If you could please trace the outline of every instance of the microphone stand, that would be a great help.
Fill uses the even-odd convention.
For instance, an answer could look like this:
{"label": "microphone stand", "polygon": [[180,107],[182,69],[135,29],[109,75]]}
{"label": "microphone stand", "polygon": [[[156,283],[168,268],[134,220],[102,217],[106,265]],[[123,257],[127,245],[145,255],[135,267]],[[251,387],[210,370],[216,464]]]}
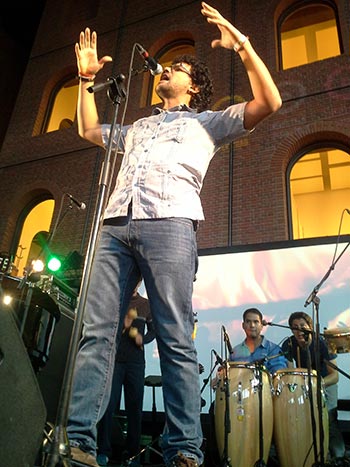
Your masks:
{"label": "microphone stand", "polygon": [[[32,267],[29,270],[25,269],[23,278],[20,281],[17,287],[21,292],[16,308],[17,317],[19,322],[19,331],[23,339],[26,325],[33,296],[33,289],[37,286],[34,284],[40,280],[41,272],[35,272]],[[44,250],[46,255],[49,247],[59,226],[60,226],[72,205],[69,206],[61,217],[61,213],[63,204],[63,196],[62,198],[60,208],[53,230],[49,234],[40,251],[36,258],[39,261],[44,252]],[[23,312],[21,315],[21,304],[23,302]]]}
{"label": "microphone stand", "polygon": [[263,375],[262,377],[263,365],[264,360],[256,362],[256,366],[258,375],[258,387],[259,409],[259,459],[255,462],[254,467],[266,467],[266,463],[264,461],[264,449],[263,442],[264,438],[263,429],[263,400],[262,396],[263,382]]}
{"label": "microphone stand", "polygon": [[225,400],[224,423],[224,447],[220,467],[231,467],[231,463],[228,454],[228,435],[231,431],[230,408],[230,392],[229,385],[228,372],[229,364],[227,360],[225,360],[224,373],[224,388]]}
{"label": "microphone stand", "polygon": [[330,361],[328,361],[327,364],[328,365],[332,367],[332,368],[336,370],[344,376],[349,379],[350,379],[350,375],[341,369],[336,365],[334,364]]}
{"label": "microphone stand", "polygon": [[63,205],[64,197],[67,194],[64,194],[61,199],[61,202],[59,212],[54,226],[50,234],[49,234],[45,243],[42,247],[38,255],[37,254],[37,259],[40,259],[43,253],[47,254],[47,250],[48,248],[51,244],[58,228],[62,223],[69,210],[72,210],[73,206],[72,204],[72,200],[71,199],[68,206],[65,210],[61,216],[61,214]]}
{"label": "microphone stand", "polygon": [[320,299],[314,295],[313,302],[315,321],[315,340],[314,344],[315,354],[315,363],[316,369],[317,387],[316,394],[318,414],[319,428],[319,437],[320,459],[320,463],[317,462],[316,454],[317,452],[316,448],[314,448],[315,452],[315,462],[312,466],[324,466],[325,455],[324,450],[324,438],[323,417],[322,408],[321,375],[320,370],[321,366],[320,361],[320,354],[319,350],[320,346],[320,336],[319,313],[319,307]]}
{"label": "microphone stand", "polygon": [[[223,384],[224,388],[223,390],[225,397],[224,422],[224,446],[221,460],[220,467],[231,467],[231,460],[228,455],[228,436],[231,431],[230,408],[230,393],[228,373],[229,371],[229,365],[227,351],[227,344],[225,347],[225,360],[222,364],[224,371],[224,375]],[[224,329],[222,326],[223,339],[227,343]]]}
{"label": "microphone stand", "polygon": [[[289,326],[277,324],[270,322],[266,322],[264,321],[263,325],[266,326],[270,326],[284,328],[290,330],[300,330],[296,328],[290,328]],[[314,335],[316,333],[312,330],[304,329],[302,330],[304,334],[310,334]],[[324,336],[324,334],[322,333],[318,334],[321,336]]]}
{"label": "microphone stand", "polygon": [[[317,447],[316,422],[315,416],[314,405],[312,386],[312,377],[311,379],[312,371],[311,359],[310,350],[308,346],[307,350],[307,354],[308,386],[308,390],[307,390],[310,402],[310,412],[312,432],[313,447],[315,464],[312,465],[317,465],[318,451]],[[322,424],[323,420],[319,418],[319,421],[322,426],[322,436],[321,433],[321,426],[320,427],[320,449],[322,449],[324,437],[323,432],[323,424]],[[317,398],[317,404],[319,404],[318,396]],[[317,395],[318,393],[318,387],[317,389]],[[317,380],[318,382],[318,375]]]}
{"label": "microphone stand", "polygon": [[208,377],[203,379],[203,384],[200,391],[200,394],[202,394],[207,385],[210,380],[213,373],[215,369],[220,363],[217,357],[216,360],[216,361],[211,370],[208,376]]}
{"label": "microphone stand", "polygon": [[304,306],[307,307],[312,301],[314,316],[316,317],[315,322],[315,361],[317,381],[317,398],[319,426],[320,450],[320,463],[317,463],[316,457],[314,466],[324,466],[324,432],[323,425],[322,402],[321,382],[320,367],[320,358],[319,345],[320,334],[319,311],[320,300],[317,294],[323,284],[328,278],[333,270],[334,270],[337,263],[350,245],[350,241],[335,261],[333,260],[330,267],[318,285],[316,285],[306,300]]}
{"label": "microphone stand", "polygon": [[225,375],[224,380],[225,402],[224,430],[224,447],[222,459],[222,467],[231,466],[230,459],[228,455],[228,436],[231,431],[230,408],[230,393],[228,373],[229,372],[228,351],[230,355],[233,353],[233,349],[231,345],[229,337],[226,330],[223,325],[221,328],[223,340],[225,344],[225,366],[224,373]]}
{"label": "microphone stand", "polygon": [[[115,107],[109,138],[101,173],[97,200],[91,233],[87,250],[77,308],[69,348],[68,355],[58,407],[55,425],[52,431],[52,439],[49,438],[50,444],[44,444],[43,448],[45,460],[44,467],[68,467],[72,465],[70,458],[70,446],[66,431],[68,416],[68,412],[72,387],[76,356],[79,344],[86,300],[90,277],[92,263],[103,217],[103,213],[110,174],[112,148],[119,107],[122,99],[126,97],[126,91],[123,83],[126,76],[120,74],[116,78],[112,77],[108,78],[107,84],[101,86],[98,91],[108,87],[108,95]],[[120,128],[117,143],[117,150],[121,132]],[[80,464],[73,460],[75,466]]]}
{"label": "microphone stand", "polygon": [[[278,353],[278,354],[260,359],[253,362],[257,369],[258,377],[258,381],[259,413],[259,459],[255,462],[254,467],[266,467],[266,464],[264,460],[264,444],[263,421],[263,400],[262,396],[263,384],[263,374],[262,372],[264,367],[264,363],[269,360],[280,357],[282,353]],[[266,323],[271,325],[273,323]],[[280,327],[286,327],[285,325]]]}

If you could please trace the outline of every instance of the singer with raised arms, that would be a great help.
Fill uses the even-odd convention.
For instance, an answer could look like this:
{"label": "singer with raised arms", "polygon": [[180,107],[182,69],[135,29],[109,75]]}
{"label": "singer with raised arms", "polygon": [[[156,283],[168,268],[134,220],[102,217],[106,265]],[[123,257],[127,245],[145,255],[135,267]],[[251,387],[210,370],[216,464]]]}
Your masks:
{"label": "singer with raised arms", "polygon": [[[248,37],[243,34],[214,8],[203,1],[200,12],[219,37],[211,42],[212,48],[223,47],[227,54],[238,53],[246,69],[252,92],[252,99],[214,112],[209,109],[212,92],[212,82],[207,66],[195,56],[185,55],[176,57],[171,65],[164,68],[155,90],[162,101],[162,107],[155,108],[151,114],[122,129],[121,149],[124,153],[115,186],[108,201],[93,261],[84,313],[83,334],[76,360],[67,431],[72,458],[83,464],[96,467],[96,425],[107,408],[111,386],[115,353],[120,339],[121,327],[133,291],[140,277],[143,277],[151,309],[159,353],[166,424],[160,441],[165,465],[195,467],[203,463],[204,455],[202,449],[203,438],[200,418],[201,402],[197,355],[192,336],[194,325],[192,295],[197,262],[196,230],[199,222],[205,220],[199,194],[211,159],[221,146],[249,134],[256,125],[281,107],[281,97],[266,66],[255,51]],[[94,93],[88,92],[101,68],[113,60],[110,56],[97,57],[97,33],[87,28],[80,33],[75,49],[80,81],[77,114],[79,135],[97,145],[107,147],[110,125],[100,123]]]}

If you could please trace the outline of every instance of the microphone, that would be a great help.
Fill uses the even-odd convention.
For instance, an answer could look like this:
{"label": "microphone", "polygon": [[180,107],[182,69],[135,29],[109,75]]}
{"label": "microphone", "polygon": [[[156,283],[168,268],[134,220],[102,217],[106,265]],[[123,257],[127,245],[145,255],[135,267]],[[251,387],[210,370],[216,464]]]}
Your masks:
{"label": "microphone", "polygon": [[83,202],[81,202],[79,201],[70,194],[68,193],[66,193],[66,194],[73,203],[81,210],[85,210],[86,208],[86,204]]}
{"label": "microphone", "polygon": [[345,209],[345,210],[350,216],[350,209]]}
{"label": "microphone", "polygon": [[125,98],[126,96],[126,92],[124,88],[123,82],[125,81],[126,77],[126,76],[121,73],[115,77],[112,76],[107,78],[106,82],[95,84],[93,85],[88,87],[87,90],[90,93],[95,93],[103,90],[106,89],[110,92],[112,91],[112,93],[118,95],[119,93],[121,97]]}
{"label": "microphone", "polygon": [[153,76],[161,74],[163,71],[163,67],[152,57],[149,54],[140,44],[136,43],[136,48],[139,53],[143,58],[146,64],[147,68]]}
{"label": "microphone", "polygon": [[262,325],[264,326],[273,325],[271,322],[267,322],[264,318],[262,321]]}
{"label": "microphone", "polygon": [[[291,328],[292,331],[296,331],[302,333],[306,342],[308,342],[309,336],[314,334],[314,332],[313,330],[303,329],[295,328]],[[324,334],[319,334],[322,335]]]}
{"label": "microphone", "polygon": [[319,290],[319,288],[317,285],[310,294],[308,298],[307,298],[305,302],[304,307],[307,307],[315,298]]}
{"label": "microphone", "polygon": [[229,336],[226,330],[224,325],[222,325],[222,332],[223,330],[224,339],[226,343],[229,353],[232,354],[233,352],[233,350],[232,345],[231,345]]}
{"label": "microphone", "polygon": [[221,365],[225,364],[224,363],[222,359],[214,349],[212,349],[212,351],[214,354],[218,363]]}

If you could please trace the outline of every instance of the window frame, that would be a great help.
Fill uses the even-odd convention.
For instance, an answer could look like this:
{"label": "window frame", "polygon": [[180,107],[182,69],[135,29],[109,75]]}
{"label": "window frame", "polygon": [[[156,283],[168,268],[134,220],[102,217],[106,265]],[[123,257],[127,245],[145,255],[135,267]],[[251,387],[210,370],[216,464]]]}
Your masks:
{"label": "window frame", "polygon": [[[311,152],[320,150],[325,149],[334,149],[342,151],[348,154],[350,159],[350,148],[346,145],[338,141],[330,140],[326,140],[322,141],[319,141],[308,145],[299,150],[295,154],[290,160],[287,167],[286,172],[286,199],[287,205],[288,227],[288,238],[293,241],[304,240],[311,237],[306,237],[305,239],[295,238],[294,239],[293,228],[292,197],[291,198],[290,180],[290,176],[293,168],[298,161],[303,157]],[[324,237],[324,235],[320,235],[315,238],[320,238]]]}
{"label": "window frame", "polygon": [[[281,28],[287,17],[296,12],[296,11],[305,7],[315,5],[313,6],[322,5],[327,6],[333,10],[334,16],[336,23],[338,35],[340,55],[344,54],[344,50],[339,17],[337,4],[332,0],[317,0],[319,1],[311,0],[299,0],[288,7],[281,13],[277,21],[278,54],[277,52],[278,60],[278,70],[288,70],[291,68],[284,69],[283,66]],[[298,66],[306,65],[310,63],[306,63]]]}
{"label": "window frame", "polygon": [[[76,75],[71,74],[66,76],[58,81],[56,83],[51,90],[48,99],[45,112],[40,130],[40,134],[44,134],[48,133],[47,131],[48,127],[52,114],[57,95],[64,86],[72,81],[72,86],[75,79],[76,81]],[[75,118],[72,122],[74,123]]]}

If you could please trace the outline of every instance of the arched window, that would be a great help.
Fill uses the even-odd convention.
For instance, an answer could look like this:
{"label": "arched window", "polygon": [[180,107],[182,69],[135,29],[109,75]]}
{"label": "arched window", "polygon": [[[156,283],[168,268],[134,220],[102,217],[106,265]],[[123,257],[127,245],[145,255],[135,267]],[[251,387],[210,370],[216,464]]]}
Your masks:
{"label": "arched window", "polygon": [[[186,39],[188,40],[179,40],[168,45],[162,48],[156,56],[156,60],[163,66],[163,68],[170,65],[175,57],[178,55],[186,54],[195,55],[195,51],[194,44],[192,40]],[[158,105],[161,101],[157,95],[155,89],[160,79],[160,75],[156,75],[150,80],[148,90],[147,105]]]}
{"label": "arched window", "polygon": [[43,126],[42,134],[62,129],[71,127],[75,119],[78,94],[78,88],[77,79],[70,78],[62,83],[62,82],[54,89],[50,97],[47,113]]}
{"label": "arched window", "polygon": [[30,265],[32,260],[37,259],[45,246],[45,243],[49,233],[55,204],[53,199],[47,199],[43,201],[37,201],[33,207],[29,207],[29,210],[24,210],[25,213],[19,221],[22,227],[21,230],[14,259],[14,265],[18,275],[22,277],[24,269]]}
{"label": "arched window", "polygon": [[279,55],[280,69],[286,69],[310,63],[339,55],[342,51],[339,32],[338,19],[335,5],[329,0],[328,1],[308,2],[299,2],[284,12],[281,16],[278,23],[278,34],[280,42]]}
{"label": "arched window", "polygon": [[[291,164],[288,171],[289,175],[289,200],[291,216],[290,229],[292,238],[297,239],[338,235],[342,211],[349,207],[350,193],[350,151],[346,148],[335,145],[324,146],[318,145],[318,147],[309,148],[299,155]],[[343,230],[343,224],[341,234],[350,233]]]}

